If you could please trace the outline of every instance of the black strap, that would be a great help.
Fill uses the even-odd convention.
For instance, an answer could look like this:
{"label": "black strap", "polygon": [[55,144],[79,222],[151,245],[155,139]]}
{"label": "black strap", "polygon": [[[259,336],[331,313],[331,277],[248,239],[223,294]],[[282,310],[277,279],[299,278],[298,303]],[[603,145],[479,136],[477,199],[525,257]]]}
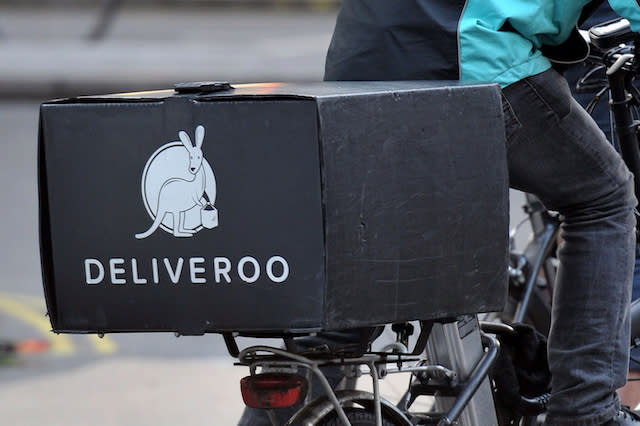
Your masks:
{"label": "black strap", "polygon": [[581,14],[578,21],[578,26],[582,28],[582,25],[595,11],[598,7],[604,3],[604,0],[593,0],[583,7]]}

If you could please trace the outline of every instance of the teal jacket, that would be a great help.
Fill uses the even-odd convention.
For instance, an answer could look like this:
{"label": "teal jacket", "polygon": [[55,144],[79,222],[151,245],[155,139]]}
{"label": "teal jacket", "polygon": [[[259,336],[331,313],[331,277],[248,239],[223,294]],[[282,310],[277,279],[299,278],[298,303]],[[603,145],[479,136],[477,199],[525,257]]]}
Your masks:
{"label": "teal jacket", "polygon": [[[343,0],[336,22],[336,26],[325,64],[325,80],[401,80],[430,79],[488,81],[499,83],[502,87],[550,68],[550,60],[542,54],[544,45],[559,45],[565,42],[575,27],[583,8],[591,0]],[[640,33],[640,6],[636,0],[609,0],[610,5],[617,13],[630,21],[632,30]]]}

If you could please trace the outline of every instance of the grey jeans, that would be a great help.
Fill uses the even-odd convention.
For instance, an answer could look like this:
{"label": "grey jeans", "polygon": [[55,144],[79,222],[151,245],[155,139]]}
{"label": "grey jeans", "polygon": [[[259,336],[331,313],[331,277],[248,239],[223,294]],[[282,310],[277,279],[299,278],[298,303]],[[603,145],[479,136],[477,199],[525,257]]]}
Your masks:
{"label": "grey jeans", "polygon": [[554,71],[550,70],[520,81],[504,89],[503,107],[505,115],[510,183],[512,187],[537,195],[548,209],[557,211],[564,217],[558,255],[560,262],[553,298],[552,322],[548,343],[549,364],[552,375],[552,393],[546,421],[550,425],[600,425],[614,416],[620,406],[614,390],[625,384],[628,365],[629,335],[629,308],[634,260],[635,234],[635,219],[633,210],[636,203],[631,175],[618,155],[588,114],[574,101],[564,78]]}

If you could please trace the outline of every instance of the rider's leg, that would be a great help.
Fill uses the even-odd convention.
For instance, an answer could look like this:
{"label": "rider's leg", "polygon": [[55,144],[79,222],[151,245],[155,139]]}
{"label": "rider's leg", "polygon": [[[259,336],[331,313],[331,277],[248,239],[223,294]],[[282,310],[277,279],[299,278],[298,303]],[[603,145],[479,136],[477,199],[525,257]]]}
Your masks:
{"label": "rider's leg", "polygon": [[635,241],[633,208],[636,204],[631,175],[618,155],[590,117],[571,97],[566,81],[554,71],[550,70],[504,88],[509,168],[512,186],[537,195],[549,209],[559,211],[564,218],[562,229],[563,242],[558,253],[560,261],[553,303],[552,322],[549,338],[549,361],[552,374],[552,395],[548,409],[547,424],[599,425],[612,418],[620,408],[615,391],[625,383],[628,361],[629,327],[629,308]]}

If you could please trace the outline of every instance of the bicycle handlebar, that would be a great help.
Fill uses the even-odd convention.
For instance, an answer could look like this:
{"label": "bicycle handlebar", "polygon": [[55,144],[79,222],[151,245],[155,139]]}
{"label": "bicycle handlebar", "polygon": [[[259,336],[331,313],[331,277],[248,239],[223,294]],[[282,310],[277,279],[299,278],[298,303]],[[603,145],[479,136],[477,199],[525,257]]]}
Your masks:
{"label": "bicycle handlebar", "polygon": [[635,58],[635,54],[628,53],[624,54],[617,55],[614,63],[607,69],[606,73],[608,76],[614,74],[620,70],[627,62],[632,60]]}

